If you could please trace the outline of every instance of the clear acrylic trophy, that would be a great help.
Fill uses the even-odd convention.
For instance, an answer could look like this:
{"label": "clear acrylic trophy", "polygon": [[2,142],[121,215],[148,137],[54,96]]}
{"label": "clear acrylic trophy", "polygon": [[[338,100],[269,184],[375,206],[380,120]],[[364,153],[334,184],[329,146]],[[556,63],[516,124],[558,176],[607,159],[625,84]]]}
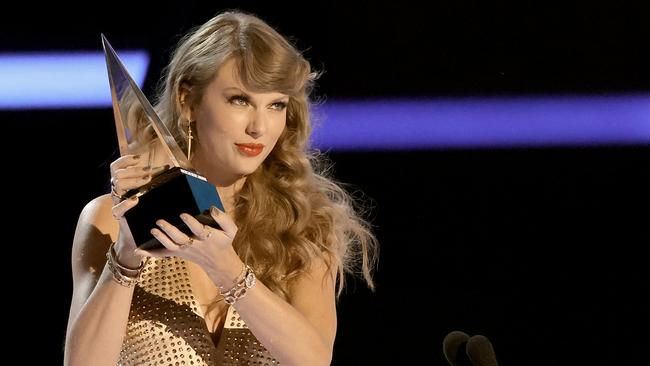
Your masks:
{"label": "clear acrylic trophy", "polygon": [[171,168],[153,177],[150,182],[123,195],[125,199],[135,195],[139,196],[139,203],[124,214],[137,246],[143,249],[163,248],[162,244],[150,234],[150,230],[158,226],[154,223],[159,219],[164,219],[190,236],[194,235],[179,217],[180,213],[188,213],[204,224],[219,227],[208,212],[211,206],[224,210],[215,186],[210,183],[192,168],[189,161],[168,129],[163,123],[144,94],[136,84],[103,34],[101,35],[106,62],[120,155],[137,154],[149,148],[149,163],[153,162],[153,149],[141,143],[136,133],[150,126],[157,137],[151,144],[159,144],[171,162]]}

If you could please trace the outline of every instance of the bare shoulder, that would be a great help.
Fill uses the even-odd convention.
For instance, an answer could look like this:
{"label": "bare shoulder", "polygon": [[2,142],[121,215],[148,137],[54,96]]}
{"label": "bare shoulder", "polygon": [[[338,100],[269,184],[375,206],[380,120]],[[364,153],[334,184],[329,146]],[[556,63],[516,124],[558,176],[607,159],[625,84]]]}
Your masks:
{"label": "bare shoulder", "polygon": [[107,194],[98,197],[88,202],[81,212],[75,232],[72,250],[72,259],[73,275],[78,275],[80,271],[95,271],[103,267],[105,259],[105,254],[110,244],[117,235],[119,228],[117,221],[112,216],[111,210],[113,206],[112,198]]}
{"label": "bare shoulder", "polygon": [[94,199],[87,203],[82,210],[78,221],[75,235],[86,233],[87,230],[97,230],[112,237],[116,235],[119,228],[119,225],[112,215],[113,202],[110,194],[105,194]]}
{"label": "bare shoulder", "polygon": [[99,196],[88,202],[82,210],[80,216],[80,223],[84,219],[106,219],[111,216],[111,210],[113,206],[112,199],[110,194],[105,194],[100,196]]}
{"label": "bare shoulder", "polygon": [[290,302],[294,302],[301,297],[309,299],[315,297],[324,296],[329,298],[334,292],[336,280],[336,266],[330,266],[324,258],[320,257],[312,257],[309,265],[299,277],[293,281],[290,287]]}

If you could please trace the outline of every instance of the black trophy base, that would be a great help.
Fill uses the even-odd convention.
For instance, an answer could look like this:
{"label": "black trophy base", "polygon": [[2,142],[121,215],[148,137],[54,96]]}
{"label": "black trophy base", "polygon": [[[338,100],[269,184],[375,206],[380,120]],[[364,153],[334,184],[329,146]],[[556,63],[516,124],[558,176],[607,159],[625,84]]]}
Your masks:
{"label": "black trophy base", "polygon": [[215,227],[219,227],[210,214],[209,210],[212,205],[223,211],[224,209],[215,186],[210,183],[203,177],[194,172],[177,167],[174,167],[156,176],[147,184],[137,189],[132,190],[126,193],[123,198],[128,198],[136,195],[140,197],[137,205],[126,212],[124,216],[127,221],[137,247],[145,250],[165,248],[151,233],[151,229],[157,228],[156,221],[160,219],[164,219],[189,236],[194,235],[179,216],[183,213],[190,214],[203,224]]}

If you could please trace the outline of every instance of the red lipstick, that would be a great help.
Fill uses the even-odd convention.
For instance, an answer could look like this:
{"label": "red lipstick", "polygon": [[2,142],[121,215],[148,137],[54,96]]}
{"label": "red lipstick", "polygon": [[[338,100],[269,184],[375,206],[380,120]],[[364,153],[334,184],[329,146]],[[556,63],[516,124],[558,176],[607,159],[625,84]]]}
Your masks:
{"label": "red lipstick", "polygon": [[262,144],[256,144],[252,143],[248,144],[243,144],[237,143],[234,145],[236,145],[240,152],[241,152],[247,156],[252,157],[254,157],[258,155],[263,151],[264,145]]}

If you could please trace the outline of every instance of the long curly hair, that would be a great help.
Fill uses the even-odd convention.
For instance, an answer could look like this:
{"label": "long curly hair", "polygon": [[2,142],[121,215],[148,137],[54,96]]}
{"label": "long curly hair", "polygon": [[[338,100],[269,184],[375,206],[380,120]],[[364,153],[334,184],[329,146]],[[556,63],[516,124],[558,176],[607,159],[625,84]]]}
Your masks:
{"label": "long curly hair", "polygon": [[[375,289],[371,275],[376,262],[378,248],[368,222],[363,219],[359,203],[327,174],[329,170],[322,155],[309,149],[308,143],[311,132],[309,97],[318,74],[312,71],[309,63],[293,45],[265,22],[255,16],[237,11],[228,11],[214,17],[182,38],[164,72],[165,77],[155,105],[157,113],[183,148],[187,146],[186,126],[189,122],[182,117],[179,95],[181,87],[190,87],[193,92],[188,95],[190,106],[199,103],[207,86],[216,75],[219,67],[226,61],[234,58],[239,79],[247,89],[258,92],[279,92],[289,95],[285,128],[272,152],[255,172],[249,175],[235,200],[234,218],[239,229],[233,245],[240,257],[254,268],[259,279],[273,291],[285,298],[289,295],[292,281],[309,269],[314,258],[323,258],[331,270],[337,268],[337,297],[344,289],[346,273],[361,274],[371,289]],[[141,142],[149,142],[156,137],[145,119],[140,119],[135,129]]]}

